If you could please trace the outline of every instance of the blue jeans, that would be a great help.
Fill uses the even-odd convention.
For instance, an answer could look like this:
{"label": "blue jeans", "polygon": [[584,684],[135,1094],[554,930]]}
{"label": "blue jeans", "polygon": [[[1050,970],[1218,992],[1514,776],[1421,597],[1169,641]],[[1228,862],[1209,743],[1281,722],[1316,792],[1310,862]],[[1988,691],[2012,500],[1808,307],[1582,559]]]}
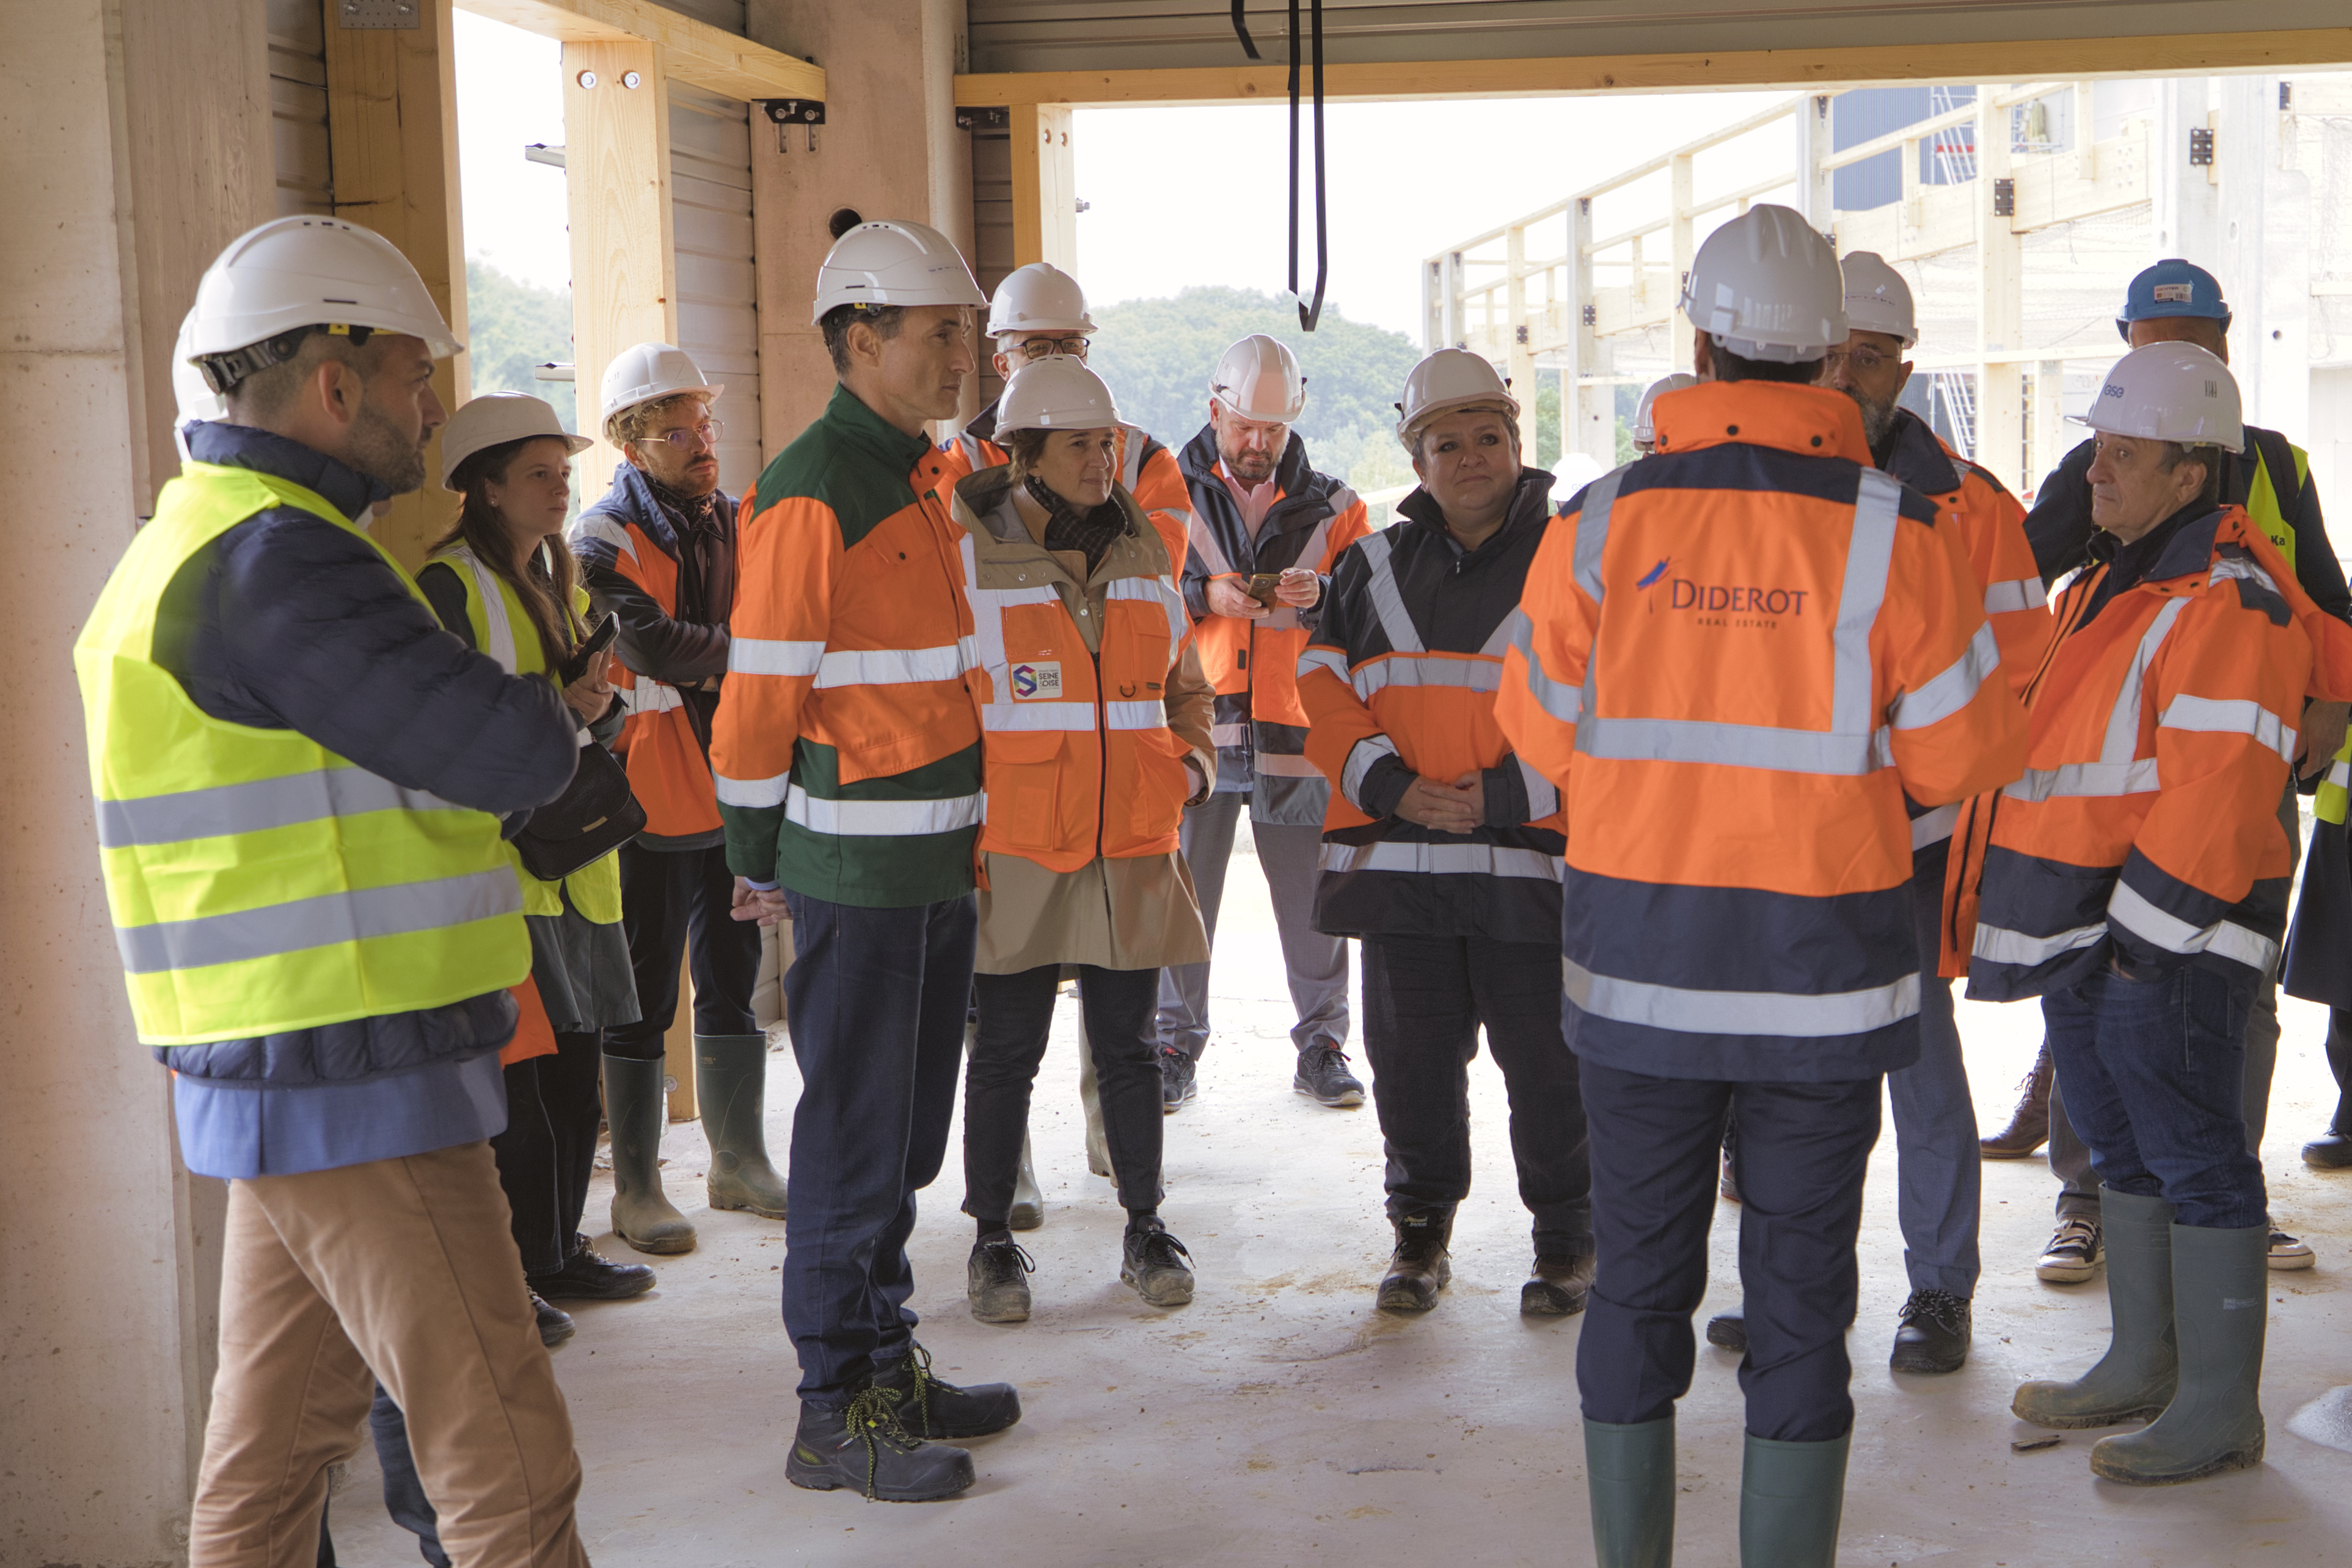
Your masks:
{"label": "blue jeans", "polygon": [[1914,909],[1922,965],[1918,1061],[1887,1076],[1897,1152],[1898,1212],[1909,1285],[1915,1290],[1936,1290],[1970,1299],[1979,1273],[1981,1152],[1949,980],[1937,976],[1939,919],[1948,850],[1940,846],[1916,858]]}
{"label": "blue jeans", "polygon": [[913,1283],[905,1249],[916,1219],[915,1193],[938,1177],[956,1102],[965,1021],[972,988],[977,911],[973,896],[908,907],[868,909],[787,893],[796,954],[783,978],[790,1033],[803,1084],[794,1118],[788,1176],[787,1253],[782,1270],[782,1315],[803,1367],[799,1396],[811,1404],[835,1408],[882,1364],[905,1354],[918,1319],[906,1306]]}
{"label": "blue jeans", "polygon": [[2134,1196],[2161,1197],[2173,1205],[2177,1224],[2236,1229],[2266,1223],[2266,1197],[2261,1164],[2248,1149],[2243,1116],[2244,1033],[2257,980],[2185,963],[2155,981],[2133,981],[2102,969],[2074,988],[2043,997],[2046,1032],[2065,1104],[2104,1186]]}

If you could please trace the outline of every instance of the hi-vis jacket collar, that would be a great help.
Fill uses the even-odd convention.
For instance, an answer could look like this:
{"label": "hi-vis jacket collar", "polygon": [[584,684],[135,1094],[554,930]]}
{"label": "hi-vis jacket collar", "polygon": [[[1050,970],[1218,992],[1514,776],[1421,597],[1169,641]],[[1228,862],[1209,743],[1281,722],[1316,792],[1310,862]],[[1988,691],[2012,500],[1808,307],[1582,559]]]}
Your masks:
{"label": "hi-vis jacket collar", "polygon": [[1926,496],[1945,496],[1960,489],[1964,479],[1959,466],[1947,452],[1929,425],[1907,409],[1897,409],[1885,461],[1877,465],[1912,488]]}
{"label": "hi-vis jacket collar", "polygon": [[[2176,528],[2134,586],[2167,597],[2193,591],[2204,585],[2216,555],[2216,540],[2228,512],[2241,508],[2217,507]],[[2094,534],[2091,548],[2095,566],[2111,563],[2120,546],[2115,536],[2101,531]],[[2169,518],[2157,528],[2163,528],[2174,520]]]}
{"label": "hi-vis jacket collar", "polygon": [[1752,381],[1731,383],[1710,382],[1662,395],[1653,406],[1657,453],[1685,453],[1733,443],[1769,446],[1808,455],[1841,457],[1866,465],[1874,464],[1857,407],[1846,394],[1824,388],[1788,383]]}

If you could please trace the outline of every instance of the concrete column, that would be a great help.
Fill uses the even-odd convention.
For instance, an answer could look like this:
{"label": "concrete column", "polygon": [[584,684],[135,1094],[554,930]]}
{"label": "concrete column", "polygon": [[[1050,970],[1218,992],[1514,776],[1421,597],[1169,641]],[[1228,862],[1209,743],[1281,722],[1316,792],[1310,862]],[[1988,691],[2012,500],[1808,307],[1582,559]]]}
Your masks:
{"label": "concrete column", "polygon": [[2214,169],[2190,164],[2189,131],[2211,124],[2210,78],[2166,78],[2158,84],[2158,107],[2150,134],[2151,260],[2181,256],[2210,267],[2216,264],[2220,241],[2219,193]]}
{"label": "concrete column", "polygon": [[[187,1177],[173,1148],[167,1075],[135,1041],[99,873],[83,721],[68,652],[105,579],[132,536],[142,452],[153,460],[150,343],[169,343],[223,218],[199,209],[252,194],[251,169],[269,167],[267,120],[250,113],[250,7],[226,0],[181,0],[159,8],[105,0],[58,0],[0,50],[0,139],[19,171],[0,246],[0,417],[16,439],[4,528],[20,559],[37,563],[37,591],[18,596],[13,638],[19,691],[0,779],[0,989],[10,1000],[0,1085],[10,1124],[0,1246],[20,1262],[0,1287],[0,1562],[122,1568],[182,1558],[216,1322],[220,1185]],[[230,52],[221,69],[184,55],[151,75],[184,96],[141,94],[130,82],[171,49],[151,28],[169,24],[173,35]],[[184,173],[176,184],[130,169],[174,123],[207,132],[173,145]]]}
{"label": "concrete column", "polygon": [[[821,413],[835,379],[811,317],[815,274],[832,241],[827,221],[845,206],[868,219],[911,218],[941,229],[970,256],[973,246],[970,149],[954,121],[953,77],[961,55],[963,6],[955,0],[877,0],[852,9],[817,0],[748,0],[748,32],[754,40],[813,58],[827,71],[827,119],[812,151],[805,134],[787,138],[785,152],[761,126],[753,128],[753,182],[760,298],[763,440],[769,452],[778,452]],[[978,378],[968,388],[969,413],[977,410]]]}

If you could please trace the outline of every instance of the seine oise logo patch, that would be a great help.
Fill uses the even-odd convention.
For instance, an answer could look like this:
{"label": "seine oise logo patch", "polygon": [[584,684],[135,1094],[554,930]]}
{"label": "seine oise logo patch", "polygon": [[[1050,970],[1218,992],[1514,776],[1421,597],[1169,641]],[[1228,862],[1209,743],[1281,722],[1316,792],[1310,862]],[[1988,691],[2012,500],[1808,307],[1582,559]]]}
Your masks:
{"label": "seine oise logo patch", "polygon": [[1058,699],[1062,693],[1062,674],[1059,661],[1052,662],[1015,664],[1010,667],[1009,680],[1014,700],[1034,699]]}

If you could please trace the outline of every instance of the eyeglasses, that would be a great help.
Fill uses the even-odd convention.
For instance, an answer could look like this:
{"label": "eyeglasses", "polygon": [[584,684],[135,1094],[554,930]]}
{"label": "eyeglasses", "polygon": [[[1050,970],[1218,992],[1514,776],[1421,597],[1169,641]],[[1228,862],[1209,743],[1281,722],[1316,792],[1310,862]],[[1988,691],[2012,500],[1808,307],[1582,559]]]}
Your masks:
{"label": "eyeglasses", "polygon": [[639,439],[647,442],[660,441],[668,444],[676,453],[689,452],[698,445],[714,449],[724,432],[724,424],[712,419],[691,427],[648,434]]}
{"label": "eyeglasses", "polygon": [[1040,337],[1030,339],[1007,346],[1018,350],[1029,362],[1063,354],[1084,361],[1088,352],[1088,340],[1083,337],[1052,339]]}
{"label": "eyeglasses", "polygon": [[1840,347],[1830,349],[1824,356],[1825,369],[1833,370],[1849,363],[1855,371],[1866,374],[1875,371],[1894,361],[1894,357],[1868,345],[1850,349]]}

